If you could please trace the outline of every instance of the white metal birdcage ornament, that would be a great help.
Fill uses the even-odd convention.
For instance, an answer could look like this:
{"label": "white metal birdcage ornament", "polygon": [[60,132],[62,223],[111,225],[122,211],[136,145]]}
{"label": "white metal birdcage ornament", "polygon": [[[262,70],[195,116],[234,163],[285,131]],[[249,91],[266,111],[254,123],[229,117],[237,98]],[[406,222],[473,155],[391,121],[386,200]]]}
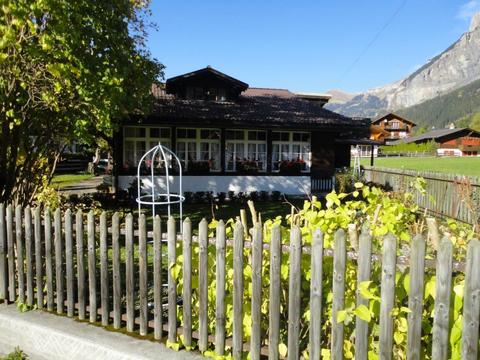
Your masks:
{"label": "white metal birdcage ornament", "polygon": [[[150,205],[152,208],[152,214],[154,218],[156,214],[156,206],[166,205],[168,218],[171,216],[171,205],[175,204],[179,204],[179,212],[180,222],[182,221],[183,213],[183,203],[184,199],[183,192],[182,165],[181,162],[174,152],[160,143],[145,153],[140,160],[137,167],[137,196],[136,201],[138,204],[138,209],[140,214],[142,205]],[[141,170],[145,167],[150,169],[150,186],[145,186],[145,181],[142,181]],[[170,171],[173,170],[173,163],[178,167],[178,176],[174,177],[174,181],[170,185]],[[156,177],[159,180],[158,183],[163,183],[159,177],[165,177],[163,182],[165,188],[156,189],[157,185]],[[178,193],[172,193],[171,189],[175,184],[178,181]],[[155,174],[155,169],[164,170],[163,174]],[[142,188],[148,192],[142,194]]]}

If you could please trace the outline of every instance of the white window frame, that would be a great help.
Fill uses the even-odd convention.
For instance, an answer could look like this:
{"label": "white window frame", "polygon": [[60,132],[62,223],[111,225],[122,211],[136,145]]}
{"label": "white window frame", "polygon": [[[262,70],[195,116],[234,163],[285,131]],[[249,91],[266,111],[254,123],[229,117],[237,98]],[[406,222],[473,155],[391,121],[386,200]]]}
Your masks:
{"label": "white window frame", "polygon": [[[178,153],[178,146],[179,142],[190,143],[195,143],[195,161],[204,161],[204,159],[201,159],[201,143],[209,143],[209,159],[213,158],[212,157],[212,144],[218,144],[218,169],[210,169],[210,172],[221,172],[221,130],[218,128],[203,128],[185,127],[181,127],[176,129],[176,147]],[[201,136],[201,130],[214,131],[218,131],[219,135],[219,139],[203,139]],[[196,134],[195,138],[182,138],[178,137],[178,130],[195,130]],[[188,171],[188,166],[189,158],[185,159],[180,159],[183,163],[186,171]],[[186,149],[187,151],[187,144]]]}
{"label": "white window frame", "polygon": [[[264,130],[256,130],[234,129],[226,129],[225,135],[227,131],[243,131],[243,139],[225,139],[225,172],[234,172],[238,171],[236,158],[239,157],[244,159],[248,158],[248,149],[249,145],[255,145],[255,151],[257,158],[260,153],[258,150],[259,145],[264,145],[265,149],[265,156],[262,168],[259,168],[257,171],[263,173],[267,171],[268,154],[267,145],[267,132]],[[248,132],[265,132],[265,140],[248,140]],[[228,169],[228,154],[227,149],[229,144],[234,144],[233,159],[233,169]],[[243,154],[237,154],[237,144],[243,144]],[[261,162],[261,160],[256,159],[255,162]]]}
{"label": "white window frame", "polygon": [[[305,173],[309,173],[311,169],[311,132],[293,131],[273,131],[272,134],[275,133],[289,133],[289,140],[287,141],[278,140],[272,141],[272,172],[276,173],[280,172],[280,168],[274,169],[275,165],[273,160],[274,150],[274,145],[279,145],[279,159],[281,158],[282,150],[282,145],[288,145],[288,154],[289,160],[293,160],[293,146],[300,146],[300,150],[303,150],[302,146],[308,146],[309,150],[310,150],[307,155],[307,159],[302,159],[305,163],[305,169],[300,172]],[[293,141],[294,134],[305,134],[309,136],[310,141],[306,142],[302,141]],[[278,162],[286,161],[283,159]],[[300,152],[303,154],[303,151]]]}
{"label": "white window frame", "polygon": [[[134,164],[131,166],[137,167],[142,155],[138,156],[137,146],[137,142],[141,141],[145,143],[145,148],[144,153],[150,149],[150,143],[155,142],[157,143],[160,142],[168,147],[171,146],[171,140],[172,130],[170,127],[160,126],[140,126],[135,125],[131,126],[123,126],[123,162],[125,166],[126,160],[126,141],[133,141],[134,145]],[[162,130],[168,129],[170,133],[170,138],[154,137],[150,137],[150,131],[152,128]],[[133,128],[138,129],[142,128],[145,129],[145,137],[140,137],[137,136],[133,137],[126,137],[127,128]]]}

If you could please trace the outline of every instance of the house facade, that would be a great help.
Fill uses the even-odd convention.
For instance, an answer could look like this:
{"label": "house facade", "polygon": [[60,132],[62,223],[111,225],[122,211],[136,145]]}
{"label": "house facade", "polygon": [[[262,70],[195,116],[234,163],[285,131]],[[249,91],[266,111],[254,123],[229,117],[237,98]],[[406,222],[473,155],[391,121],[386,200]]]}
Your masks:
{"label": "house facade", "polygon": [[372,122],[372,126],[377,128],[376,132],[380,134],[382,129],[385,133],[382,136],[382,140],[384,140],[386,145],[388,145],[395,141],[409,138],[412,134],[413,128],[417,125],[410,120],[393,113],[389,113],[385,115],[378,118]]}
{"label": "house facade", "polygon": [[[183,171],[183,191],[243,192],[260,191],[277,191],[288,194],[308,194],[313,192],[330,190],[335,169],[350,165],[350,144],[345,143],[345,139],[368,137],[369,123],[367,119],[356,120],[334,113],[323,108],[329,97],[321,94],[297,94],[281,89],[248,88],[248,84],[209,67],[168,79],[164,88],[155,88],[156,98],[153,111],[147,115],[132,115],[124,120],[114,139],[115,146],[114,173],[117,189],[127,189],[135,179],[138,162],[144,153],[159,143],[171,149],[181,160]],[[161,188],[165,187],[161,160],[150,159],[142,171],[146,177],[150,166],[154,166],[157,186]],[[175,190],[175,168],[171,181]]]}
{"label": "house facade", "polygon": [[440,156],[480,156],[480,132],[474,130],[469,128],[447,128],[445,129],[438,129],[416,136],[410,138],[402,142],[409,143],[423,143],[433,141],[438,144],[437,155]]}

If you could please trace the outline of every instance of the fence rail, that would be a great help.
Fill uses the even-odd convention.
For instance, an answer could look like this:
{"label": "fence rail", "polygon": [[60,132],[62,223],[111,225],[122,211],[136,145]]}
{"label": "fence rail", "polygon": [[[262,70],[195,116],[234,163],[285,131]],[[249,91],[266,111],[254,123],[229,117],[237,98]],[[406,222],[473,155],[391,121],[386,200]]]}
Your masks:
{"label": "fence rail", "polygon": [[418,177],[422,177],[426,182],[426,195],[422,195],[419,191],[414,191],[415,201],[418,206],[437,216],[443,216],[458,220],[471,224],[478,223],[480,219],[480,179],[478,178],[433,172],[370,167],[365,167],[365,176],[366,180],[390,188],[395,191],[404,191],[413,180]]}
{"label": "fence rail", "polygon": [[[324,234],[318,229],[314,231],[308,253],[302,245],[302,235],[298,226],[291,227],[288,247],[282,247],[280,226],[274,226],[266,239],[260,222],[252,228],[249,255],[245,256],[246,232],[239,221],[233,228],[233,240],[227,240],[225,223],[219,221],[213,238],[208,237],[208,225],[204,219],[198,226],[198,236],[192,236],[192,223],[187,219],[180,225],[171,217],[164,225],[158,216],[153,219],[153,245],[149,242],[145,215],[140,215],[136,225],[130,213],[121,225],[118,213],[109,218],[104,212],[98,219],[92,211],[87,214],[56,211],[52,214],[48,211],[0,205],[0,300],[6,303],[15,301],[62,314],[95,323],[126,329],[144,336],[151,332],[157,340],[167,338],[170,343],[177,343],[177,335],[182,334],[184,346],[195,346],[192,339],[197,339],[197,346],[202,352],[212,347],[217,355],[224,355],[228,345],[235,359],[241,359],[248,351],[253,360],[265,355],[274,360],[281,357],[279,336],[282,330],[280,299],[285,293],[280,290],[288,284],[287,301],[288,359],[299,359],[302,351],[308,351],[310,359],[321,359],[321,345],[328,336],[332,358],[343,358],[344,344],[344,323],[333,321],[328,335],[322,327],[324,287],[324,263],[329,256],[323,244]],[[379,328],[379,353],[381,359],[392,359],[394,322],[392,315],[395,299],[395,276],[398,270],[397,240],[391,233],[384,237],[381,255],[372,254],[372,236],[366,227],[360,234],[352,226],[346,231],[340,229],[335,233],[333,255],[333,320],[345,306],[346,270],[346,262],[350,259],[347,243],[358,243],[358,252],[354,257],[357,268],[357,290],[364,281],[374,280],[370,263],[381,257],[381,302]],[[450,297],[452,293],[452,242],[446,237],[438,241],[436,268],[437,277],[432,349],[421,349],[425,259],[425,238],[419,234],[413,240],[408,261],[410,278],[408,329],[408,358],[419,359],[422,351],[431,351],[433,359],[447,359],[449,355],[449,337]],[[465,267],[465,290],[463,307],[462,359],[478,359],[480,303],[480,240],[471,240],[468,246]],[[310,312],[308,346],[302,348],[299,339],[300,324],[307,308],[302,308],[301,266],[310,266],[311,274],[308,305]],[[357,316],[355,320],[355,358],[368,359],[368,339],[372,335],[369,323]],[[245,336],[244,314],[247,307],[251,307],[251,336]],[[269,287],[262,283],[262,261],[269,258]],[[281,257],[289,257],[288,281],[283,284]],[[226,275],[233,270],[233,294],[226,296]],[[210,278],[211,272],[208,255],[209,248],[215,252],[215,276]],[[246,264],[250,264],[252,272],[251,281],[247,285],[244,272]],[[268,319],[262,315],[261,308],[264,299],[268,299]],[[356,305],[368,305],[368,300],[357,294]],[[251,286],[252,299],[244,297],[245,286]],[[181,272],[176,266],[179,262],[179,248],[183,256]],[[227,336],[226,325],[233,322],[233,332]],[[208,298],[212,285],[215,289],[214,301]],[[233,247],[233,258],[226,257],[227,250]],[[167,229],[166,241],[162,235],[162,229]],[[214,332],[208,331],[211,323],[215,324]]]}

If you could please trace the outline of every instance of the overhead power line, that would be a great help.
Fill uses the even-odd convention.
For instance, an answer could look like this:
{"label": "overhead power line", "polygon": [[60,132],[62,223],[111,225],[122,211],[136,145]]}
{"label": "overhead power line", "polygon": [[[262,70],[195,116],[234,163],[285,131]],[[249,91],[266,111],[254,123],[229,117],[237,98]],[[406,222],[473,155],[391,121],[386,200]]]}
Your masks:
{"label": "overhead power line", "polygon": [[400,4],[392,14],[383,25],[377,32],[371,40],[363,49],[360,53],[355,59],[341,76],[339,80],[339,84],[346,77],[368,51],[371,48],[381,35],[393,21],[398,15],[405,6],[408,0],[403,0]]}

